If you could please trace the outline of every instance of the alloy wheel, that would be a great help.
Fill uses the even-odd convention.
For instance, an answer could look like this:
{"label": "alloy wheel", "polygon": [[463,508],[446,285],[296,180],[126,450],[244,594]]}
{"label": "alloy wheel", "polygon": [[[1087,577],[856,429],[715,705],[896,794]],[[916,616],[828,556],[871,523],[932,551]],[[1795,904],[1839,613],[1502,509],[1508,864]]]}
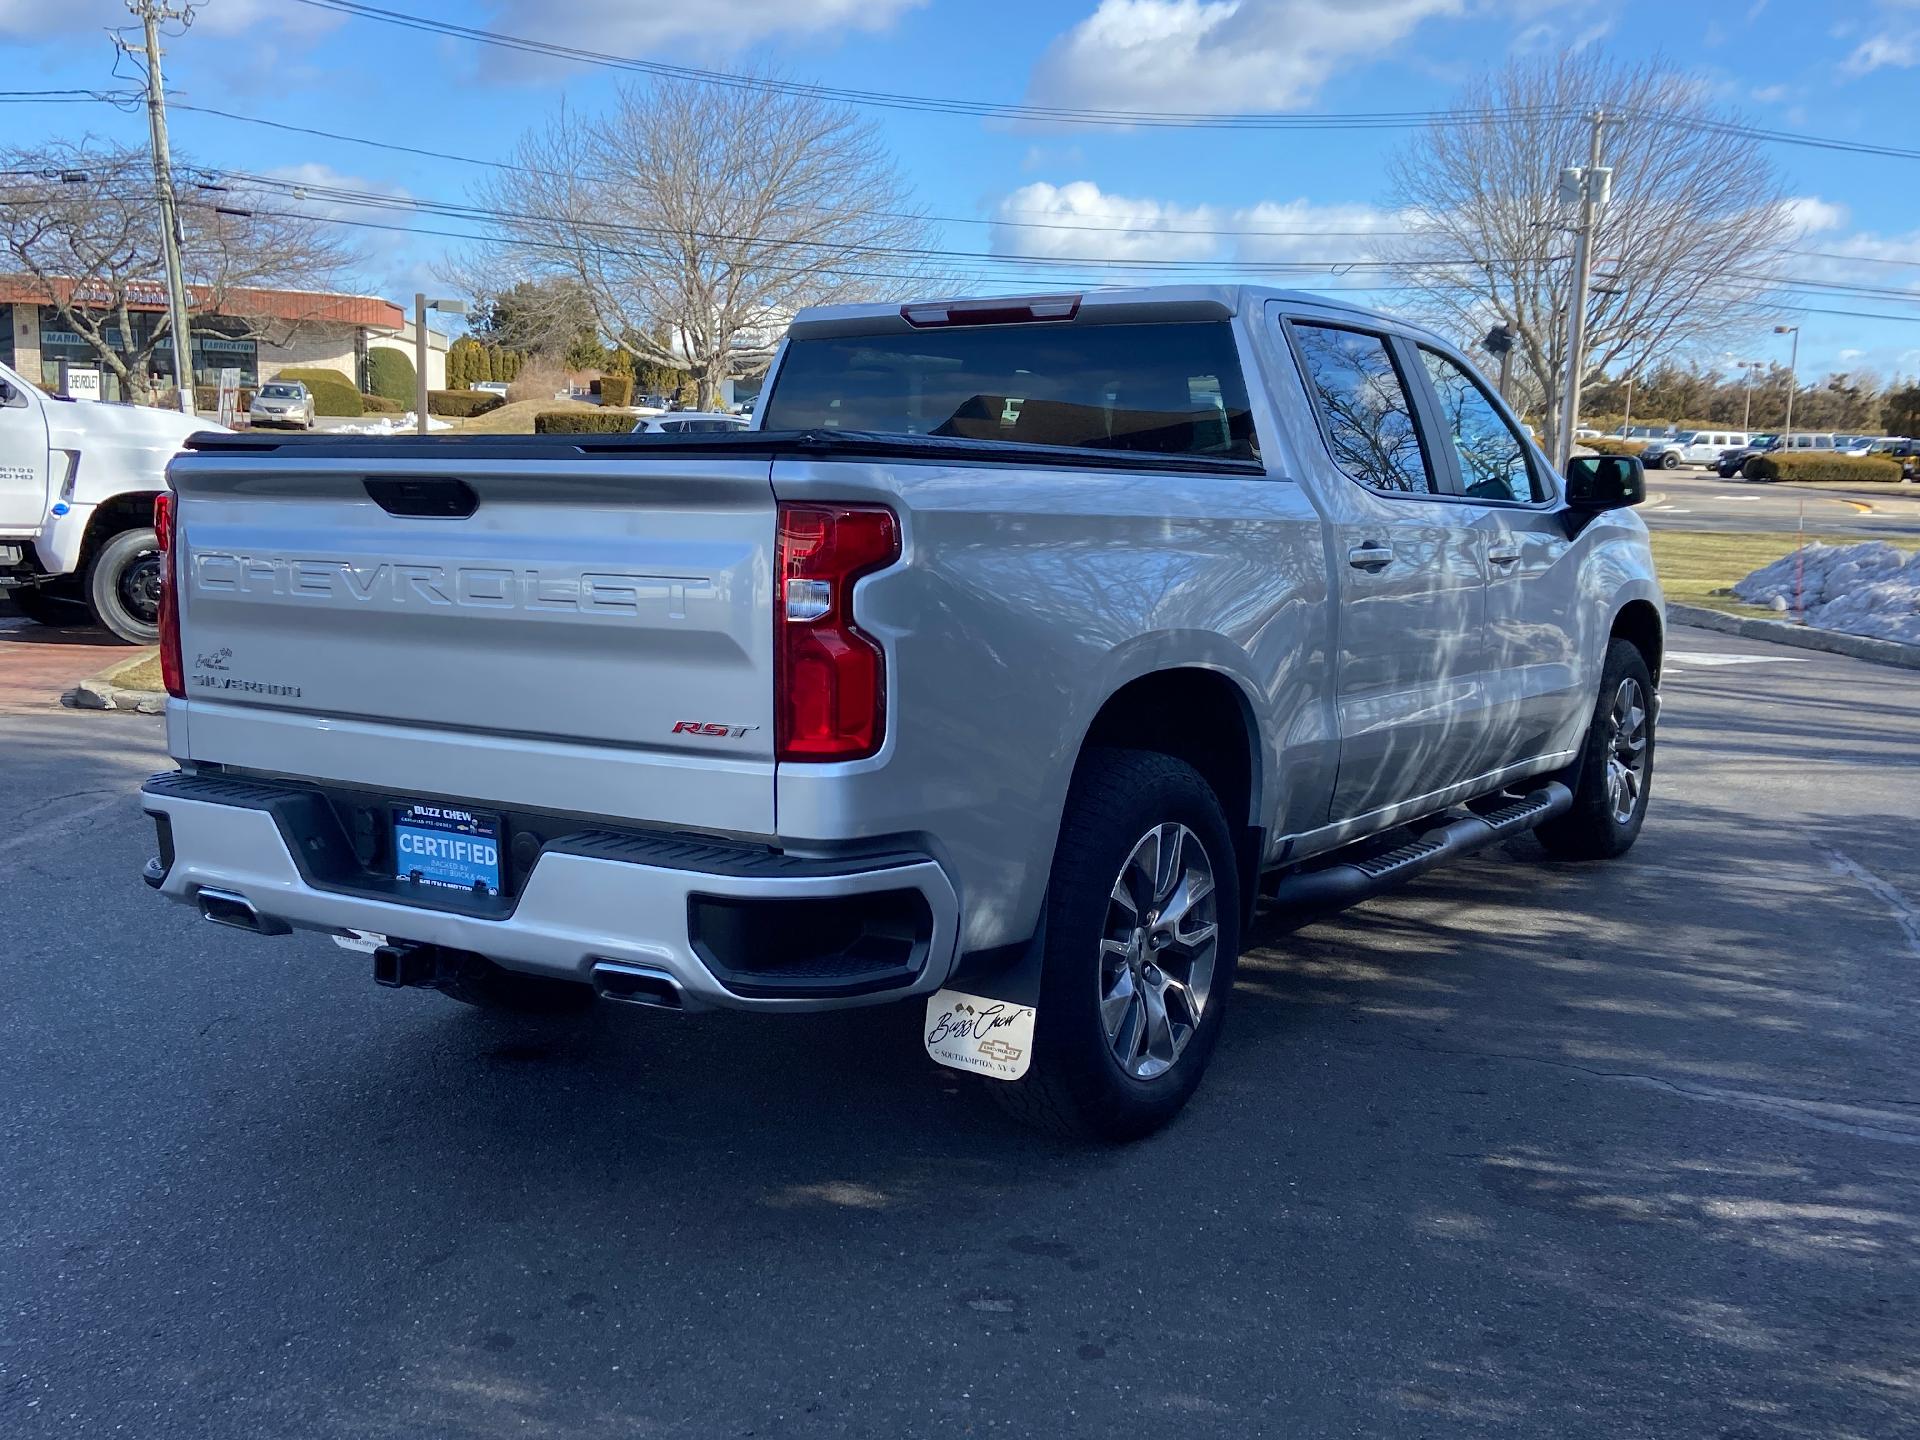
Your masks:
{"label": "alloy wheel", "polygon": [[1629,824],[1637,811],[1645,785],[1648,754],[1648,709],[1645,693],[1637,678],[1631,676],[1621,679],[1609,711],[1606,761],[1607,769],[1607,797],[1613,820],[1620,825]]}
{"label": "alloy wheel", "polygon": [[1148,831],[1135,843],[1112,888],[1100,948],[1099,983],[1100,1013],[1107,1043],[1124,1073],[1137,1080],[1152,1080],[1172,1067],[1199,1027],[1209,996],[1217,959],[1216,883],[1212,861],[1199,837],[1184,825],[1167,822]]}

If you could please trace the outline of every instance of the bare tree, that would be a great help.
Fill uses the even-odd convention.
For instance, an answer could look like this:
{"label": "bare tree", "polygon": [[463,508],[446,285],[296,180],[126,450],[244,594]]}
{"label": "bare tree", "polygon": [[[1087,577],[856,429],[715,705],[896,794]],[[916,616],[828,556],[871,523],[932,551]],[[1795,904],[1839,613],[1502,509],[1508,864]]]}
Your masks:
{"label": "bare tree", "polygon": [[645,88],[623,88],[610,114],[591,117],[565,108],[520,142],[513,169],[500,170],[481,185],[479,197],[501,237],[460,271],[475,292],[500,295],[524,281],[567,281],[522,289],[521,297],[544,294],[563,307],[584,296],[603,338],[639,358],[686,367],[697,381],[700,405],[710,406],[723,381],[767,356],[796,308],[895,293],[919,272],[930,229],[873,124],[848,109],[806,94],[664,79]]}
{"label": "bare tree", "polygon": [[[144,404],[154,400],[153,363],[157,354],[170,353],[171,323],[164,309],[166,278],[148,160],[143,150],[56,141],[40,148],[0,150],[0,263],[17,272],[120,380],[124,393]],[[184,180],[180,210],[189,318],[219,315],[221,335],[288,342],[304,321],[263,314],[256,291],[264,288],[327,289],[355,258],[317,219],[274,210],[272,200],[228,187],[211,188]],[[161,307],[151,330],[136,330],[133,314]],[[176,165],[183,177],[192,166]]]}
{"label": "bare tree", "polygon": [[1575,207],[1557,200],[1559,171],[1587,161],[1591,111],[1605,112],[1602,163],[1613,168],[1611,200],[1602,211],[1592,249],[1595,278],[1587,325],[1587,366],[1595,371],[1627,358],[1639,369],[1680,348],[1706,342],[1755,319],[1775,285],[1767,279],[1794,227],[1774,170],[1757,141],[1722,129],[1729,119],[1696,97],[1697,84],[1653,64],[1620,64],[1593,50],[1517,62],[1465,91],[1456,108],[1486,115],[1475,124],[1429,128],[1393,161],[1390,171],[1397,200],[1410,214],[1411,237],[1397,255],[1436,325],[1475,339],[1493,322],[1515,326],[1517,357],[1544,414],[1543,441],[1551,453],[1561,423],[1559,385],[1567,357]]}

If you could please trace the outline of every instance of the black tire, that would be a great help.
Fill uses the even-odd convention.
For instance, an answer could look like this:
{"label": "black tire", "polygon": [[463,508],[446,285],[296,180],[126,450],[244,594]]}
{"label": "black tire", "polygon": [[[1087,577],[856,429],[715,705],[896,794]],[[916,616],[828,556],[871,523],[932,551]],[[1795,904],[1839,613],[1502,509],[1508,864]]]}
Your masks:
{"label": "black tire", "polygon": [[[1045,953],[1032,1065],[1020,1082],[987,1082],[996,1101],[1027,1124],[1062,1137],[1122,1141],[1147,1135],[1172,1120],[1197,1088],[1217,1042],[1234,980],[1240,942],[1239,872],[1229,829],[1217,797],[1198,772],[1184,762],[1156,752],[1095,748],[1081,758],[1069,793],[1047,891]],[[1187,1032],[1167,1068],[1151,1078],[1137,1078],[1122,1067],[1102,1020],[1103,949],[1113,894],[1140,841],[1161,826],[1184,826],[1183,844],[1198,842],[1215,881],[1212,893],[1213,953],[1197,1024],[1177,1024],[1170,1033]],[[1162,991],[1161,1014],[1172,1013]],[[1148,1024],[1144,1007],[1136,1023]]]}
{"label": "black tire", "polygon": [[436,984],[443,994],[465,1005],[496,1012],[527,1015],[560,1015],[584,1012],[598,1000],[590,984],[512,971],[476,956],[455,972],[443,972]]}
{"label": "black tire", "polygon": [[96,622],[127,644],[146,645],[158,643],[158,583],[161,562],[155,532],[148,526],[119,532],[99,547],[87,571],[85,589],[88,607]]}
{"label": "black tire", "polygon": [[[1650,799],[1654,770],[1657,708],[1649,669],[1639,649],[1626,640],[1614,639],[1609,645],[1574,790],[1574,804],[1568,812],[1539,826],[1536,833],[1543,846],[1558,859],[1615,859],[1632,847],[1643,825]],[[1625,683],[1637,686],[1643,717],[1641,721],[1639,763],[1630,814],[1620,803],[1621,794],[1610,774],[1610,761],[1619,756],[1625,764],[1621,726],[1614,721]]]}
{"label": "black tire", "polygon": [[1668,470],[1673,470],[1679,468],[1681,462],[1679,456],[1673,452],[1666,452],[1661,459],[1661,468]]}
{"label": "black tire", "polygon": [[86,626],[92,622],[85,605],[75,597],[58,594],[49,586],[13,589],[3,592],[24,617],[36,623],[52,627]]}
{"label": "black tire", "polygon": [[1765,478],[1760,472],[1757,459],[1750,459],[1742,463],[1740,473],[1743,479],[1753,482],[1764,482]]}

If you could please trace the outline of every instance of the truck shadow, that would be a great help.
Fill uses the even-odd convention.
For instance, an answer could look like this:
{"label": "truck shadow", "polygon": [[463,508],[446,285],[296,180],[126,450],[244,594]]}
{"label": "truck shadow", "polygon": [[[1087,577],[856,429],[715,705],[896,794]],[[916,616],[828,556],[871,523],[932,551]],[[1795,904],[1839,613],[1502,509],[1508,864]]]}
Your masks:
{"label": "truck shadow", "polygon": [[[1253,1434],[1275,1416],[1320,1417],[1332,1433],[1706,1434],[1796,1437],[1894,1433],[1904,1422],[1920,1340],[1920,1122],[1885,1060],[1916,1050],[1890,971],[1913,963],[1897,915],[1832,869],[1814,842],[1893,841],[1911,822],[1891,813],[1849,821],[1846,835],[1728,834],[1734,816],[1663,801],[1659,824],[1629,859],[1604,868],[1546,863],[1529,841],[1432,875],[1403,892],[1295,930],[1268,920],[1253,935],[1213,1073],[1188,1114],[1158,1137],[1120,1150],[1065,1148],[1018,1130],[981,1103],[978,1081],[933,1067],[918,1050],[917,1015],[888,1009],[791,1020],[599,1010],[571,1024],[506,1021],[423,996],[358,993],[310,950],[276,968],[289,988],[236,997],[302,1096],[287,1122],[285,1089],[227,1090],[180,1144],[234,1179],[218,1221],[183,1216],[157,1192],[140,1227],[155,1243],[126,1262],[211,1303],[219,1266],[194,1268],[170,1224],[204,1247],[227,1226],[295,1226],[304,1260],[282,1283],[319,1328],[340,1323],[374,1354],[405,1339],[406,1360],[347,1415],[374,1431],[427,1404],[447,1435],[500,1435],[525,1426],[614,1435],[637,1423],[745,1428],[782,1394],[824,1392],[823,1432],[886,1390],[918,1397],[952,1344],[984,1375],[1038,1352],[1074,1356],[1045,1397],[987,1401],[973,1415],[1071,1430],[1071,1409],[1124,1384],[1129,1407],[1198,1434]],[[671,1387],[613,1399],[601,1379],[637,1345],[653,1367],[698,1367],[706,1411]],[[797,1343],[855,1326],[858,1350]],[[1711,897],[1683,880],[1716,854]],[[277,1217],[290,1189],[309,1197],[298,1217]],[[1144,1363],[1119,1382],[1110,1360]]]}

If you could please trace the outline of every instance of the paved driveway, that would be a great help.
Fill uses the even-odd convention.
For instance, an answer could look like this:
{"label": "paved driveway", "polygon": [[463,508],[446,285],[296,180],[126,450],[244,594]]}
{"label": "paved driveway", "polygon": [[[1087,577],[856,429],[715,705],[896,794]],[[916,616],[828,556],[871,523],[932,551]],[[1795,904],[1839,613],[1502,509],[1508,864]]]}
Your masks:
{"label": "paved driveway", "polygon": [[1524,842],[1297,933],[1260,929],[1209,1084],[1173,1128],[1129,1149],[1065,1149],[1023,1134],[917,1053],[914,1018],[883,1011],[806,1022],[607,1011],[570,1027],[505,1023],[424,994],[377,991],[358,958],[312,936],[266,941],[212,928],[149,897],[135,877],[151,841],[126,791],[159,760],[158,721],[118,714],[41,714],[0,720],[0,903],[8,938],[0,979],[0,1432],[12,1437],[470,1437],[1043,1435],[1673,1437],[1818,1440],[1914,1434],[1920,1405],[1920,885],[1915,880],[1920,674],[1677,631],[1653,814],[1640,847],[1611,867],[1547,864]]}

